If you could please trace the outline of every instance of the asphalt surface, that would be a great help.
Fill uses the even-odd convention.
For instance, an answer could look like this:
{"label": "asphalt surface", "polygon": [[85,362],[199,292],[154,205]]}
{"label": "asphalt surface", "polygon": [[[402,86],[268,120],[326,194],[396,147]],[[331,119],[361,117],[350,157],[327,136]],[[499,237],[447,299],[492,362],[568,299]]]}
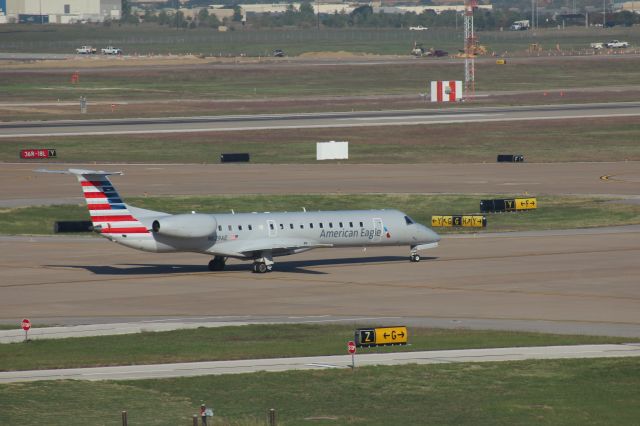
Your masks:
{"label": "asphalt surface", "polygon": [[598,163],[444,164],[311,164],[289,165],[250,164],[178,165],[156,164],[135,165],[30,163],[4,164],[0,168],[0,207],[6,208],[34,205],[82,203],[81,190],[75,178],[65,175],[34,173],[34,169],[43,168],[61,170],[72,168],[98,169],[110,171],[124,171],[125,175],[112,177],[113,181],[122,197],[142,196],[240,194],[406,193],[435,194],[439,193],[560,195],[565,194],[589,195],[596,194],[632,199],[640,197],[640,162],[623,162]]}
{"label": "asphalt surface", "polygon": [[546,105],[517,107],[454,108],[438,110],[426,109],[402,111],[397,110],[360,112],[251,115],[163,118],[143,118],[96,120],[76,120],[33,122],[12,122],[0,124],[0,138],[95,135],[181,133],[200,132],[316,128],[391,126],[421,124],[469,123],[476,122],[530,120],[554,120],[561,119],[636,116],[640,115],[640,102],[621,102],[619,103]]}
{"label": "asphalt surface", "polygon": [[316,250],[290,257],[276,259],[275,271],[265,275],[252,274],[248,263],[231,260],[224,272],[210,273],[206,267],[209,257],[195,254],[154,254],[135,251],[98,238],[44,237],[0,237],[0,252],[4,253],[0,268],[0,318],[7,322],[27,317],[36,323],[41,319],[98,318],[174,318],[200,316],[307,317],[312,315],[415,318],[491,322],[499,328],[517,330],[527,323],[534,323],[541,331],[565,333],[592,325],[600,334],[640,337],[640,262],[640,227],[628,227],[620,232],[615,228],[598,232],[577,230],[560,233],[483,235],[444,238],[439,248],[424,252],[425,259],[417,264],[409,264],[407,248],[338,249]]}
{"label": "asphalt surface", "polygon": [[[351,368],[352,360],[350,354],[340,356],[328,356],[205,362],[86,368],[0,372],[0,383],[6,383],[51,380],[132,380],[211,375],[249,373],[262,371],[277,372],[296,370],[321,370],[331,368]],[[356,356],[356,366],[419,364],[430,364],[472,362],[489,362],[543,359],[638,357],[640,353],[640,345],[608,345],[552,346],[548,347],[455,350],[377,354],[364,354]]]}

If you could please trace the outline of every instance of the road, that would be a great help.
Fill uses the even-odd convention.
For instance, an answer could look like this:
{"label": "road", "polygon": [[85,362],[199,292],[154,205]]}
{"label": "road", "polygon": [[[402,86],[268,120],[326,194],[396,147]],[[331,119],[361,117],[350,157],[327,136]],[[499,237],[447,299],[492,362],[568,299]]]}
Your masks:
{"label": "road", "polygon": [[418,124],[434,124],[529,120],[549,120],[581,118],[636,116],[640,115],[640,102],[621,102],[620,103],[574,104],[510,107],[459,108],[407,110],[403,111],[391,110],[385,111],[252,115],[158,118],[141,118],[123,119],[50,121],[42,122],[13,122],[0,124],[0,138],[96,135],[138,134],[183,133],[199,132],[319,128],[391,126]]}
{"label": "road", "polygon": [[[110,380],[135,380],[212,375],[250,373],[263,371],[278,372],[294,370],[321,370],[331,368],[351,368],[351,356],[345,354],[339,356],[327,356],[202,362],[86,368],[0,372],[0,383],[8,383],[50,380],[87,380],[91,381]],[[491,362],[547,359],[572,359],[634,357],[640,357],[640,345],[622,345],[608,344],[603,345],[552,346],[548,347],[478,349],[432,351],[379,354],[360,354],[356,356],[356,366],[421,364],[431,364],[473,362]]]}

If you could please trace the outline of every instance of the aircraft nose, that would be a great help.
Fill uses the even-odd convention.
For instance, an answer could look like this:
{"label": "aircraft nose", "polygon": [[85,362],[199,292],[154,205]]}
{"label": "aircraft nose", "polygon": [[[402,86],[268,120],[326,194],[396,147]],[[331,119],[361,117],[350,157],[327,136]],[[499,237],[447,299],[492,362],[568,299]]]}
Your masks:
{"label": "aircraft nose", "polygon": [[438,242],[442,239],[441,238],[437,233],[427,227],[421,224],[422,228],[422,233],[424,237],[425,240],[430,243],[434,242]]}

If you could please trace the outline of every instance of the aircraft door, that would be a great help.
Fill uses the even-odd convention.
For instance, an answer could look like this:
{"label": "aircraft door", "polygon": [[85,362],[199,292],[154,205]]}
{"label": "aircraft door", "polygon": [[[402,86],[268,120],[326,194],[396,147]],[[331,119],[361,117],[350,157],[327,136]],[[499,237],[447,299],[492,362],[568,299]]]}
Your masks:
{"label": "aircraft door", "polygon": [[383,229],[383,223],[381,218],[373,218],[374,234],[373,242],[377,242],[381,241],[382,237]]}
{"label": "aircraft door", "polygon": [[277,236],[277,229],[276,224],[274,220],[267,220],[267,225],[268,235],[269,237],[273,237]]}

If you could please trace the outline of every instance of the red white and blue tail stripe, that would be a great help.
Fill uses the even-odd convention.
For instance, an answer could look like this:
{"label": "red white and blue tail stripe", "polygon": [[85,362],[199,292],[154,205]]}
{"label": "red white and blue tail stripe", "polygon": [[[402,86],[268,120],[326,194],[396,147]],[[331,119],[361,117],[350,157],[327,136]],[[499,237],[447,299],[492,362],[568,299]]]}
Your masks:
{"label": "red white and blue tail stripe", "polygon": [[108,178],[109,175],[120,173],[97,172],[85,170],[80,170],[70,169],[69,171],[76,176],[82,187],[83,192],[94,228],[98,232],[106,236],[116,236],[134,234],[131,236],[141,236],[146,235],[151,236],[150,231],[135,217],[132,214]]}

